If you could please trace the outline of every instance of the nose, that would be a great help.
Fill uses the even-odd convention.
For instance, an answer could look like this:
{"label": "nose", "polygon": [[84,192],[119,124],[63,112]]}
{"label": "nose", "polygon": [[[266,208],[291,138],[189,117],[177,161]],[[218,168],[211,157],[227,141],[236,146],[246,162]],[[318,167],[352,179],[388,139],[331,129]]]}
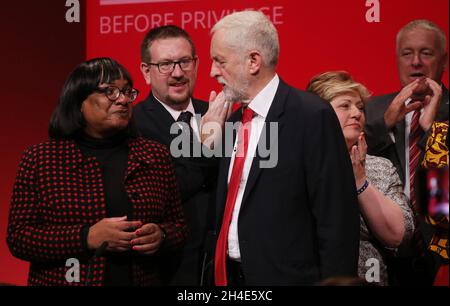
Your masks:
{"label": "nose", "polygon": [[358,106],[353,105],[351,111],[351,117],[356,119],[359,120],[360,120],[363,112],[357,107]]}
{"label": "nose", "polygon": [[412,64],[414,67],[418,67],[422,65],[422,63],[421,58],[419,53],[417,53],[419,52],[415,53],[412,59]]}
{"label": "nose", "polygon": [[129,100],[131,100],[122,92],[120,92],[119,98],[116,100],[115,100],[113,104],[127,106],[129,104]]}
{"label": "nose", "polygon": [[213,62],[211,66],[210,77],[215,78],[219,76],[220,74],[220,69],[218,69],[216,64],[213,60]]}
{"label": "nose", "polygon": [[184,71],[181,69],[181,65],[178,61],[178,63],[176,63],[174,68],[171,74],[173,78],[174,77],[182,77],[184,75]]}

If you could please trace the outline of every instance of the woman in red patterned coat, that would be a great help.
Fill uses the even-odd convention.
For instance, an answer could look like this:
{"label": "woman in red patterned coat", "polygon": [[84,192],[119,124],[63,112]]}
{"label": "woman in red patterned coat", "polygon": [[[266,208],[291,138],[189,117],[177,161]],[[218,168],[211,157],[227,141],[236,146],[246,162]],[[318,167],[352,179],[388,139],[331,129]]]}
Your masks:
{"label": "woman in red patterned coat", "polygon": [[51,118],[49,129],[50,140],[31,147],[23,154],[13,191],[10,210],[7,238],[8,245],[13,255],[31,263],[28,281],[29,285],[154,285],[164,284],[164,259],[173,250],[183,246],[187,233],[184,221],[178,188],[169,153],[166,147],[158,143],[137,137],[131,122],[132,104],[139,92],[133,88],[132,79],[123,66],[110,58],[98,58],[81,63],[69,76],[63,88],[59,102]]}

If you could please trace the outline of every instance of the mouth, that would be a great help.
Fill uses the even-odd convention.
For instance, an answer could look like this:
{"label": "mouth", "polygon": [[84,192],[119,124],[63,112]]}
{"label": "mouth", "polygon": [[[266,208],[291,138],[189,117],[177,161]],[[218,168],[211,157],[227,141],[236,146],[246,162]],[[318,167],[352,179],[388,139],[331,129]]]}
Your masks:
{"label": "mouth", "polygon": [[187,80],[184,80],[182,81],[173,82],[169,83],[170,88],[171,87],[180,88],[185,86],[188,83]]}
{"label": "mouth", "polygon": [[415,72],[415,73],[410,74],[410,77],[415,79],[419,78],[423,78],[427,76],[423,73],[419,72]]}
{"label": "mouth", "polygon": [[361,125],[358,123],[351,123],[353,124],[348,124],[347,127],[349,127],[357,129],[361,129]]}
{"label": "mouth", "polygon": [[127,116],[129,114],[129,110],[127,109],[122,109],[120,110],[114,111],[113,114],[116,114],[120,116]]}
{"label": "mouth", "polygon": [[217,78],[217,82],[223,87],[226,87],[227,85],[225,81],[226,80],[224,80],[221,78]]}

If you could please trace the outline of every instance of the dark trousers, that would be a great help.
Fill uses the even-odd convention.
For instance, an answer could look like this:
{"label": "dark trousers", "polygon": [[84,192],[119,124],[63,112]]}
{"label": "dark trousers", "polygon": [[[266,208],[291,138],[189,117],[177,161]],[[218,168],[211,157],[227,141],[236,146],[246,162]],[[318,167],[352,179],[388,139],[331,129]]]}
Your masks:
{"label": "dark trousers", "polygon": [[227,259],[226,264],[227,274],[227,278],[228,286],[241,287],[246,285],[245,283],[245,279],[241,263],[233,260]]}

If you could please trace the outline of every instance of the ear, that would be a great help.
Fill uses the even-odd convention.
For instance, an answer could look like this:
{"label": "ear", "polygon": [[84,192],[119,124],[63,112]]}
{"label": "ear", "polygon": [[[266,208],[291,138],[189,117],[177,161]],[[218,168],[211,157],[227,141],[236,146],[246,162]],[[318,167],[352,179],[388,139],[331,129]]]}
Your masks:
{"label": "ear", "polygon": [[141,72],[145,80],[147,85],[151,85],[150,68],[152,67],[146,63],[142,62],[141,61],[140,68]]}
{"label": "ear", "polygon": [[196,61],[195,62],[195,69],[194,67],[195,72],[196,74],[199,66],[199,57],[197,56],[195,56]]}
{"label": "ear", "polygon": [[260,52],[256,50],[252,50],[249,54],[249,70],[250,74],[254,75],[258,73],[261,69],[262,63],[262,56]]}

